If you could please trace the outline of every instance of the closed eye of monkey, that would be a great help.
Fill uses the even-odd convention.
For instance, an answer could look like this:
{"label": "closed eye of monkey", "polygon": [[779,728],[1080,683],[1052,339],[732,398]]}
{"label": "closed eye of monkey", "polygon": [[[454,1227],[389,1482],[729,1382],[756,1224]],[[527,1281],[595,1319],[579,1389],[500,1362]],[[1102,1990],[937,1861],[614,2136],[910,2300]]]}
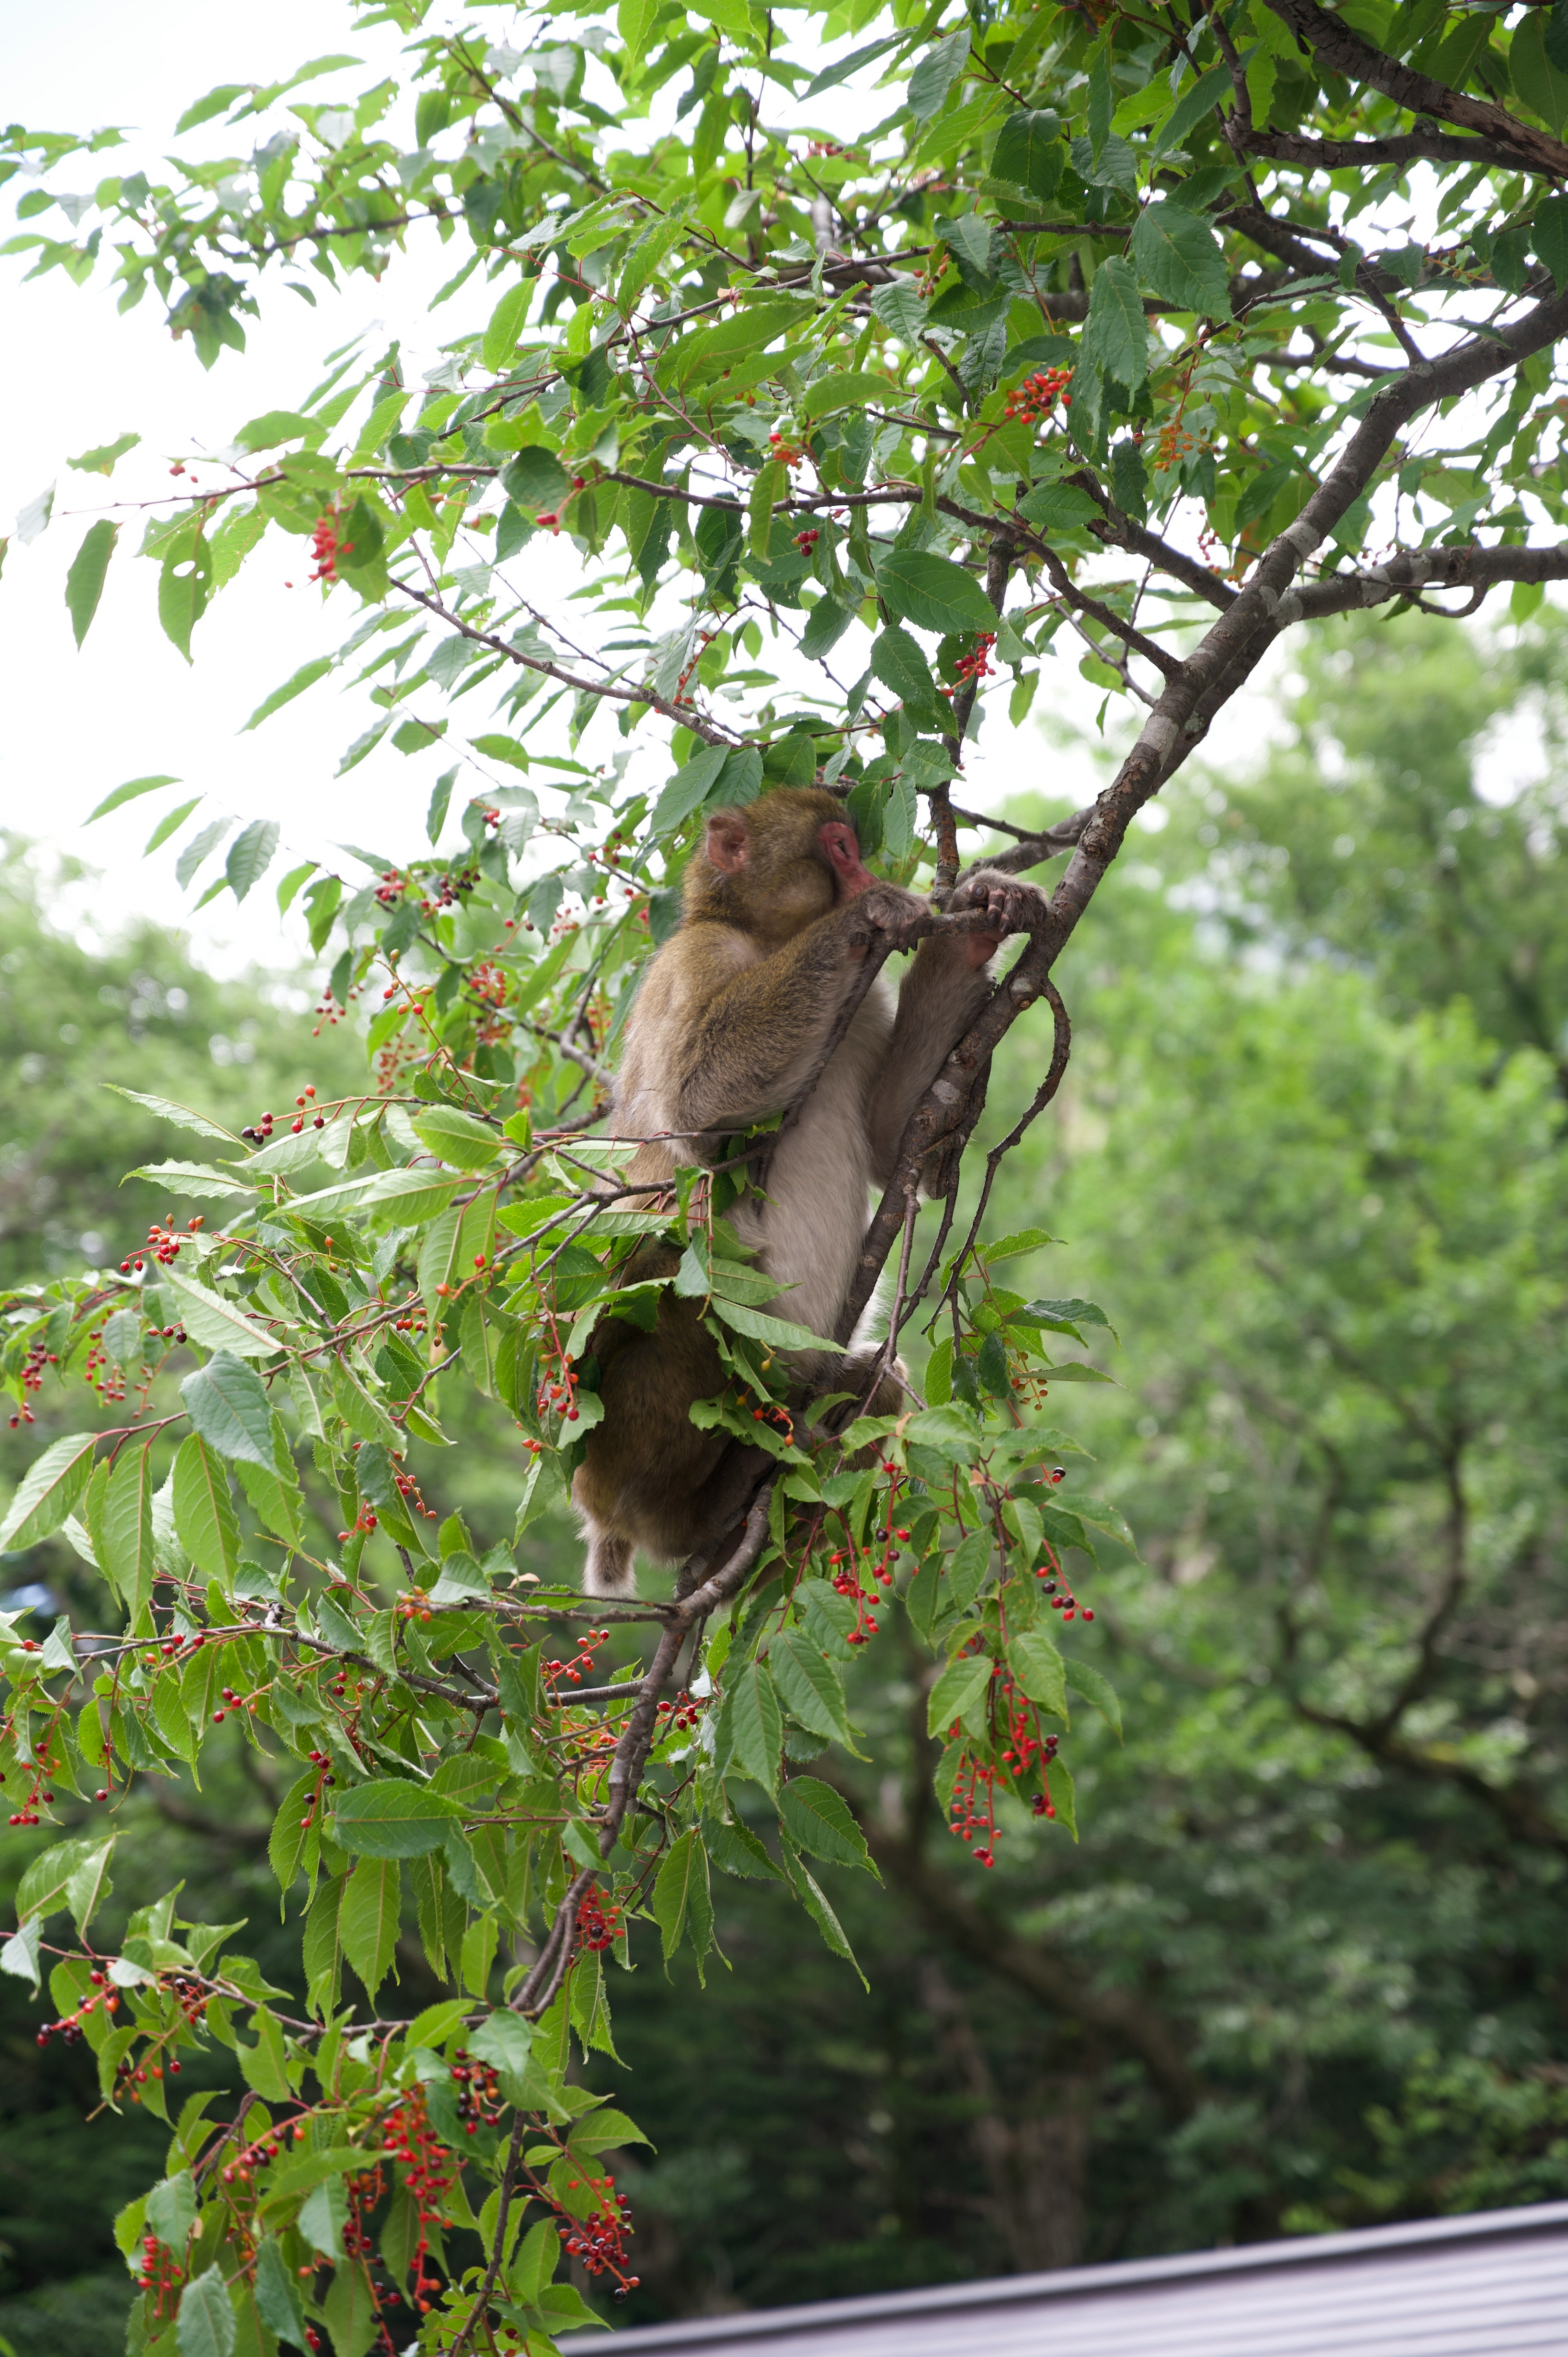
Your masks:
{"label": "closed eye of monkey", "polygon": [[[613,1135],[643,1140],[628,1176],[667,1186],[678,1165],[714,1159],[723,1139],[789,1106],[808,1078],[859,974],[870,930],[897,931],[930,904],[869,874],[842,803],[822,789],[779,789],[745,808],[715,812],[685,874],[682,922],[649,967],[628,1026]],[[767,1308],[820,1335],[832,1336],[853,1281],[873,1187],[886,1185],[910,1114],[993,987],[986,965],[1004,934],[1026,928],[1041,898],[1036,887],[981,868],[957,889],[950,909],[984,909],[995,929],[923,941],[896,996],[878,974],[794,1122],[779,1135],[763,1198],[747,1196],[730,1217],[780,1296]],[[691,1424],[690,1405],[724,1389],[725,1370],[697,1302],[663,1292],[653,1331],[606,1314],[587,1344],[599,1363],[604,1420],[589,1433],[573,1491],[587,1540],[585,1591],[604,1598],[633,1592],[635,1551],[669,1562],[716,1545],[743,1511],[768,1460],[756,1448]],[[671,1274],[674,1254],[658,1245],[638,1254],[637,1277]],[[871,1361],[824,1359],[815,1373],[849,1381]],[[903,1394],[889,1375],[874,1402],[877,1413],[895,1413]]]}

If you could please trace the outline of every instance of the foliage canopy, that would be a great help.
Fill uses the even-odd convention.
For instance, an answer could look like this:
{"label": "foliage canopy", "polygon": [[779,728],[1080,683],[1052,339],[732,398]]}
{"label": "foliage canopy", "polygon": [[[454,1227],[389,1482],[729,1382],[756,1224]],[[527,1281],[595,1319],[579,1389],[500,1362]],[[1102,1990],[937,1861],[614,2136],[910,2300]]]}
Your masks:
{"label": "foliage canopy", "polygon": [[[163,628],[188,656],[204,611],[276,525],[355,623],[340,648],[257,698],[253,725],[338,669],[376,678],[381,716],[342,761],[456,742],[459,699],[489,682],[499,711],[433,788],[428,856],[356,853],[369,882],[296,865],[277,897],[305,902],[331,1023],[368,998],[374,1084],[231,1126],[139,1091],[187,1149],[143,1170],[179,1206],[120,1267],[16,1291],[5,1366],[24,1418],[48,1369],[97,1392],[96,1412],[36,1458],[0,1529],[11,1550],[65,1529],[122,1608],[120,1630],[5,1637],[7,1781],[17,1823],[70,1826],[23,1875],[6,1969],[49,1979],[62,2029],[93,2044],[104,2096],[164,2114],[182,2050],[212,2038],[234,2050],[248,2092],[230,2122],[177,2105],[167,2175],[121,2222],[143,2289],[132,2346],[371,2348],[408,2306],[425,2348],[531,2347],[585,2311],[558,2257],[625,2280],[622,2203],[599,2157],[638,2133],[567,2074],[572,2044],[613,2051],[604,1968],[640,1918],[703,1960],[713,1943],[710,1863],[788,1886],[838,1954],[849,1945],[808,1860],[873,1864],[837,1783],[800,1766],[856,1731],[842,1672],[896,1610],[921,1646],[940,1802],[986,1863],[1004,1789],[1072,1831],[1069,1695],[1118,1722],[1103,1674],[1054,1628],[1076,1613],[1064,1555],[1131,1542],[1116,1509],[1057,1483],[1075,1444],[1036,1415],[1102,1311],[1006,1290],[1004,1265],[1048,1237],[951,1238],[952,1193],[924,1275],[908,1280],[917,1173],[938,1146],[953,1185],[994,1049],[1042,998],[1057,1018],[1043,1080],[987,1176],[1056,1089],[1069,1034],[1049,972],[1131,823],[1283,631],[1309,618],[1511,581],[1525,606],[1567,568],[1550,352],[1568,324],[1567,79],[1556,16],[1276,0],[1219,12],[797,10],[624,0],[612,27],[568,6],[501,45],[396,0],[359,18],[408,35],[405,70],[348,102],[295,94],[357,60],[317,59],[286,87],[211,91],[178,125],[277,124],[255,151],[20,199],[34,264],[156,291],[209,366],[272,288],[374,270],[411,233],[457,242],[473,317],[421,389],[355,345],[290,409],[253,417],[145,530]],[[1016,868],[1071,851],[1050,909],[919,1112],[866,1240],[855,1315],[901,1237],[894,1329],[933,1286],[947,1318],[918,1412],[827,1428],[776,1398],[798,1329],[767,1314],[727,1219],[756,1142],[652,1211],[617,1207],[620,1149],[594,1139],[607,1058],[708,808],[815,777],[843,791],[866,847],[942,898],[959,870],[954,785],[1003,662],[1019,717],[1051,651],[1087,641],[1089,674],[1148,714],[1101,801],[1003,855]],[[670,1232],[731,1375],[704,1415],[776,1458],[738,1546],[659,1603],[591,1612],[519,1567],[515,1547],[563,1487],[598,1406],[585,1340],[606,1300],[650,1319],[656,1288],[616,1289],[637,1237]],[[170,1893],[134,1913],[113,1955],[93,1947],[115,1836],[94,1813],[134,1775],[193,1774],[229,1717],[295,1771],[273,1832],[278,1882],[305,1888],[303,2013]],[[499,1402],[523,1434],[512,1546],[482,1550],[407,1469],[411,1439],[439,1448],[463,1386]],[[243,899],[278,855],[274,821],[232,829],[174,801],[152,847],[197,817],[177,869]],[[444,1998],[411,2022],[378,2014],[407,1886]],[[578,549],[585,643],[519,589],[540,533]],[[70,625],[86,638],[123,526],[90,525],[67,583]],[[887,111],[854,145],[812,135],[811,103],[863,76]],[[672,773],[650,795],[586,735],[664,726]],[[117,143],[11,128],[0,168],[57,171]],[[483,2262],[447,2271],[444,2236],[475,2225]],[[122,785],[102,807],[177,788],[156,777]],[[770,1844],[732,1797],[764,1795]]]}

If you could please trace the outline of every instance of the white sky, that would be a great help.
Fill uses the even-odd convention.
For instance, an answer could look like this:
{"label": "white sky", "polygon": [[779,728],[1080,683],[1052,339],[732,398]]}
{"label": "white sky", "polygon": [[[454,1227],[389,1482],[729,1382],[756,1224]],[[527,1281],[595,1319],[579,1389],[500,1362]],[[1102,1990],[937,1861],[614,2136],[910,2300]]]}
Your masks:
{"label": "white sky", "polygon": [[[0,820],[59,852],[79,854],[102,873],[105,919],[134,909],[188,924],[203,955],[220,968],[295,954],[302,936],[279,925],[270,879],[240,909],[227,894],[194,916],[166,852],[144,864],[139,852],[167,798],[145,800],[84,831],[87,812],[125,778],[169,771],[210,798],[205,815],[277,816],[294,858],[325,855],[344,839],[405,856],[421,845],[430,784],[453,756],[440,749],[406,759],[385,744],[342,781],[332,776],[341,752],[373,714],[325,682],[251,735],[237,734],[253,705],[312,655],[335,648],[353,624],[355,605],[340,589],[328,605],[303,585],[305,544],[273,535],[198,625],[188,668],[157,625],[154,566],[132,554],[140,527],[124,533],[86,647],[76,652],[63,601],[64,576],[91,513],[113,497],[156,497],[174,459],[227,445],[248,416],[297,401],[319,377],[319,358],[362,328],[401,337],[410,380],[435,363],[440,339],[470,328],[489,305],[478,279],[432,317],[428,298],[467,253],[462,242],[423,243],[377,285],[360,276],[311,309],[275,284],[268,288],[244,358],[225,352],[209,373],[168,336],[156,294],[123,318],[104,281],[78,290],[58,272],[24,285],[25,259],[0,262],[0,525],[56,478],[56,522],[31,548],[13,543],[0,587],[9,722],[0,747]],[[134,129],[133,143],[51,175],[50,186],[80,188],[165,152],[182,108],[216,82],[278,80],[315,55],[353,50],[366,66],[310,86],[322,100],[363,89],[397,57],[395,34],[356,35],[346,8],[315,0],[275,0],[264,10],[176,0],[58,0],[48,8],[0,0],[7,118],[55,128],[113,123]],[[1095,772],[1081,749],[1036,719],[1012,733],[996,707],[961,798],[995,808],[1009,791],[1041,783],[1076,802],[1095,790]],[[1208,751],[1218,759],[1254,755],[1278,708],[1265,683],[1230,710]],[[1101,701],[1066,661],[1047,666],[1036,713],[1053,702],[1082,727]],[[108,482],[67,469],[65,458],[130,430],[145,439]],[[255,127],[206,126],[178,143],[184,153],[249,152]],[[571,546],[533,541],[527,554],[532,590],[547,567],[570,588]],[[489,724],[482,693],[455,716],[452,734]],[[600,720],[585,752],[605,759],[622,740]],[[865,101],[835,91],[849,121]],[[63,216],[54,211],[35,225],[58,234]]]}

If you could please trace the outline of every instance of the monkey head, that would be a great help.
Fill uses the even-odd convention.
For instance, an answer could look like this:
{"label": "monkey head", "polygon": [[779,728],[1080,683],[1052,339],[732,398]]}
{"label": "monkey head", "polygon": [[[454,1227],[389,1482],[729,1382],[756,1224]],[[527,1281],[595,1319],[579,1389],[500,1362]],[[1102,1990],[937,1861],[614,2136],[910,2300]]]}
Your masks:
{"label": "monkey head", "polygon": [[689,861],[684,882],[684,920],[724,922],[778,943],[788,940],[835,907],[863,894],[875,881],[863,863],[858,838],[840,800],[823,789],[779,788],[746,807],[715,811],[708,818],[704,842]]}

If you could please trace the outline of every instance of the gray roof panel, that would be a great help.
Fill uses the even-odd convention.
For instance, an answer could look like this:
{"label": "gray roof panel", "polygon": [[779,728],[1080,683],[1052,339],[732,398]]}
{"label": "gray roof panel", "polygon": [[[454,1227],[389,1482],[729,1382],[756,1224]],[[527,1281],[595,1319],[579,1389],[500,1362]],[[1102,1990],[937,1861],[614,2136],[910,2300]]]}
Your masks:
{"label": "gray roof panel", "polygon": [[1073,2269],[771,2311],[751,2312],[562,2340],[569,2357],[1568,2357],[1568,2202],[1113,2266]]}

